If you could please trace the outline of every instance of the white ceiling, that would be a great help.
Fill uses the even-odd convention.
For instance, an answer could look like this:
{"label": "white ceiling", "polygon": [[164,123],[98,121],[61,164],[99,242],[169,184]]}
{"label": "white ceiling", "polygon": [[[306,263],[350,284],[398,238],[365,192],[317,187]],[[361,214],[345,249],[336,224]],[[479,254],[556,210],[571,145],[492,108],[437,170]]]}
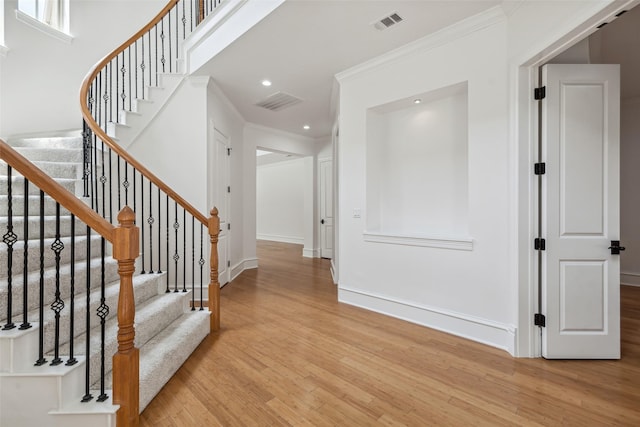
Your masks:
{"label": "white ceiling", "polygon": [[[332,126],[330,104],[335,74],[392,50],[501,3],[497,0],[287,0],[286,2],[206,64],[197,74],[210,74],[247,121],[265,126],[314,138],[330,136]],[[257,107],[255,103],[281,90],[304,100],[300,104],[276,112]],[[383,31],[376,29],[370,24],[394,12],[405,20]],[[269,79],[273,83],[271,87],[261,86],[262,79]],[[311,128],[306,131],[301,127],[307,123]]]}

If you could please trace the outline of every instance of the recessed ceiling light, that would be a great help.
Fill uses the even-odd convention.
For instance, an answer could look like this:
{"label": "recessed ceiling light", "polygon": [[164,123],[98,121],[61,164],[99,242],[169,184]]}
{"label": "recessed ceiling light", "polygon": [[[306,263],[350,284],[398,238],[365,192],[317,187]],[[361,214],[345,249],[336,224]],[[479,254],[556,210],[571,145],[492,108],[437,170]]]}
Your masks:
{"label": "recessed ceiling light", "polygon": [[271,81],[265,79],[261,82],[263,86],[268,87],[272,85]]}
{"label": "recessed ceiling light", "polygon": [[309,130],[310,128],[310,126],[308,125],[304,125],[303,128],[305,130]]}
{"label": "recessed ceiling light", "polygon": [[419,104],[423,101],[422,100],[418,98],[413,100],[414,104]]}

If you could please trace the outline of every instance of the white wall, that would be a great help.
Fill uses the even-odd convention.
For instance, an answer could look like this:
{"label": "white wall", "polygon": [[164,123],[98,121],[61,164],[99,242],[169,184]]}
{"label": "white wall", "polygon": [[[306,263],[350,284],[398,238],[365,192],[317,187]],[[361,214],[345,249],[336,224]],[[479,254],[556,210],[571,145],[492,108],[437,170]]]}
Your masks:
{"label": "white wall", "polygon": [[257,198],[256,207],[257,238],[261,239],[299,244],[304,244],[304,226],[305,214],[304,209],[305,187],[305,162],[303,158],[257,166],[256,187]]}
{"label": "white wall", "polygon": [[[378,61],[381,65],[363,66],[338,75],[341,88],[340,112],[339,183],[340,259],[339,296],[341,300],[481,341],[513,352],[515,340],[516,298],[513,284],[508,282],[508,268],[504,261],[507,257],[508,230],[505,226],[508,222],[507,163],[508,95],[506,57],[506,26],[502,13],[491,11],[482,24],[466,23],[459,33],[452,33],[452,41],[445,43],[436,35],[437,44],[425,39],[421,49],[414,45],[408,53],[387,62]],[[468,232],[472,239],[472,251],[416,246],[412,240],[390,243],[368,242],[362,237],[367,217],[366,182],[366,110],[372,107],[456,84],[468,81]],[[362,218],[354,218],[353,209],[361,209]]]}
{"label": "white wall", "polygon": [[79,104],[79,91],[81,83],[91,66],[118,46],[151,19],[165,4],[165,0],[139,0],[129,1],[103,0],[70,2],[70,33],[75,39],[69,44],[51,37],[17,20],[16,15],[17,1],[9,0],[4,3],[5,21],[5,45],[9,48],[0,82],[0,110],[3,136],[25,133],[82,128]]}
{"label": "white wall", "polygon": [[640,98],[634,98],[622,101],[621,108],[621,220],[621,240],[626,249],[621,255],[621,283],[640,286],[640,196],[638,190],[638,185],[640,181],[640,139]]}

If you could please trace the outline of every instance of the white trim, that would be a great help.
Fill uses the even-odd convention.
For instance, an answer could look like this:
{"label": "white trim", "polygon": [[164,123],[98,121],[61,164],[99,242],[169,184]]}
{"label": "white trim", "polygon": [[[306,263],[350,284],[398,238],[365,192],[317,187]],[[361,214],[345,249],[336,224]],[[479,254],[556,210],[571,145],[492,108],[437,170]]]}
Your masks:
{"label": "white trim", "polygon": [[315,249],[303,248],[302,256],[308,258],[320,258],[320,249],[318,248]]}
{"label": "white trim", "polygon": [[365,62],[350,68],[335,75],[336,79],[341,82],[365,72],[371,71],[417,53],[431,50],[488,27],[504,20],[506,15],[499,5],[488,9],[480,13],[450,25],[440,30]]}
{"label": "white trim", "polygon": [[0,57],[6,57],[8,52],[9,52],[9,48],[1,44],[0,45]]}
{"label": "white trim", "polygon": [[332,258],[331,260],[330,267],[330,271],[334,285],[338,285],[338,280],[336,267],[335,262],[335,258]]}
{"label": "white trim", "polygon": [[231,273],[230,282],[232,281],[245,270],[258,268],[258,258],[247,258],[234,265],[231,269]]}
{"label": "white trim", "polygon": [[640,286],[640,273],[622,272],[621,271],[620,278],[621,285],[634,286]]}
{"label": "white trim", "polygon": [[365,231],[363,235],[364,240],[368,242],[403,245],[408,246],[416,246],[438,248],[471,251],[473,250],[473,240],[471,237],[437,236],[404,235],[393,233],[383,233],[379,232]]}
{"label": "white trim", "polygon": [[255,235],[257,240],[264,240],[285,243],[296,244],[300,245],[304,245],[304,237],[286,236],[267,234],[259,234]]}
{"label": "white trim", "polygon": [[53,27],[42,22],[19,10],[16,10],[16,17],[17,21],[21,22],[51,37],[63,42],[67,44],[71,44],[74,38],[73,36]]}
{"label": "white trim", "polygon": [[338,301],[404,320],[461,337],[502,349],[514,356],[517,333],[515,326],[501,323],[435,307],[431,307],[358,290],[346,287],[340,286],[338,290]]}
{"label": "white trim", "polygon": [[[244,127],[253,129],[270,133],[274,135],[277,135],[294,139],[298,139],[313,144],[316,140],[316,139],[294,133],[289,132],[269,127],[251,122],[246,122]],[[302,156],[311,156],[314,154],[305,154]]]}

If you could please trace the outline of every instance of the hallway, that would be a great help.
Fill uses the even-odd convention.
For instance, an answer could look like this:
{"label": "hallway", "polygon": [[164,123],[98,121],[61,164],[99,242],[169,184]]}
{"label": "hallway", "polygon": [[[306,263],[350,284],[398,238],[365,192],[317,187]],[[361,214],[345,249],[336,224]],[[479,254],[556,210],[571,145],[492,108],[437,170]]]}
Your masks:
{"label": "hallway", "polygon": [[542,359],[514,359],[507,352],[433,330],[336,302],[337,291],[331,280],[328,260],[303,258],[297,245],[258,241],[259,270],[247,270],[221,291],[221,332],[208,336],[141,415],[141,426],[260,426],[265,425],[352,426],[375,425],[547,425],[640,425],[640,288],[622,287],[622,361],[546,361]]}

